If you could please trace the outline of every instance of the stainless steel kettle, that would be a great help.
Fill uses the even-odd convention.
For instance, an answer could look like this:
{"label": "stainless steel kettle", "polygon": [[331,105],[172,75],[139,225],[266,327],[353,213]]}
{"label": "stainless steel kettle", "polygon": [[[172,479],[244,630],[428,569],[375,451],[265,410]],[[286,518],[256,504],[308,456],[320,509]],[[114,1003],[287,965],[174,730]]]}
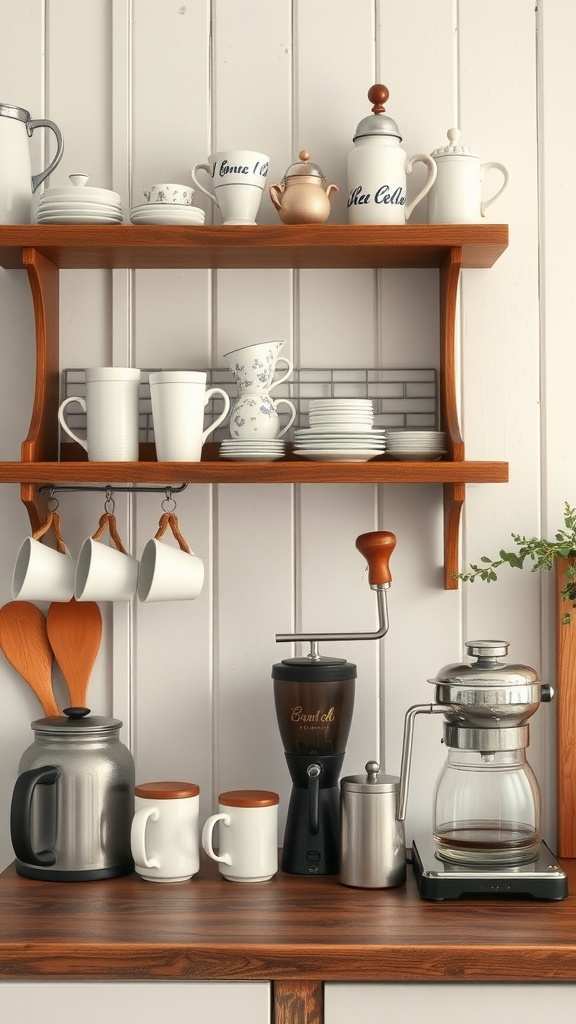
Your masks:
{"label": "stainless steel kettle", "polygon": [[130,832],[134,809],[134,763],[131,753],[118,737],[122,723],[118,719],[92,716],[86,708],[69,708],[60,716],[48,717],[31,722],[35,740],[22,756],[12,797],[10,827],[17,872],[31,878],[64,881],[83,881],[113,877],[128,873],[133,867],[130,845]]}

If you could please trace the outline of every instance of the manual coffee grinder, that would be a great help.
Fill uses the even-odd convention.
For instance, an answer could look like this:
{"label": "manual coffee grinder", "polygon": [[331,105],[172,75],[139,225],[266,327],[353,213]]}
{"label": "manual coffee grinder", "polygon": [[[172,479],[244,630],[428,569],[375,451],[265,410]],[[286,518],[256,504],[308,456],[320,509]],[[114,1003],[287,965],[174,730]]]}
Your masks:
{"label": "manual coffee grinder", "polygon": [[357,666],[344,659],[319,655],[319,642],[379,639],[388,631],[387,591],[390,585],[389,558],[397,542],[393,533],[379,531],[360,535],[355,544],[368,563],[370,588],[377,592],[379,627],[376,632],[337,634],[316,633],[275,635],[277,642],[309,642],[311,651],[305,656],[285,659],[272,667],[277,720],[293,785],[288,809],[282,856],[282,869],[290,874],[338,874],[340,862],[340,803],[339,780],[352,718]]}
{"label": "manual coffee grinder", "polygon": [[448,664],[430,681],[435,687],[436,703],[411,707],[406,713],[398,817],[405,818],[414,721],[417,714],[444,714],[443,739],[448,753],[434,790],[433,835],[413,843],[413,865],[421,897],[433,900],[455,899],[464,896],[516,896],[558,900],[567,896],[567,880],[541,836],[541,803],[538,782],[526,757],[529,735],[528,719],[538,710],[540,703],[552,700],[553,692],[528,665],[503,663],[509,645],[505,641],[487,640],[466,643],[468,656],[477,658],[472,664]]}

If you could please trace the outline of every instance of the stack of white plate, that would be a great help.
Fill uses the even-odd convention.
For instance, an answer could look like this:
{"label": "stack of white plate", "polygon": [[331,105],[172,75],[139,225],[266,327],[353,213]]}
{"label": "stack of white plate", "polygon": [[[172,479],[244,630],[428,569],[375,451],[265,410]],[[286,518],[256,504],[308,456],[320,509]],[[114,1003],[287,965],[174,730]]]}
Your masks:
{"label": "stack of white plate", "polygon": [[131,222],[136,225],[203,225],[205,220],[205,213],[202,209],[186,204],[167,203],[157,202],[153,203],[145,203],[132,207],[130,215]]}
{"label": "stack of white plate", "polygon": [[88,175],[74,174],[69,176],[71,183],[70,187],[63,187],[46,189],[39,201],[37,211],[37,223],[42,224],[70,224],[74,223],[99,224],[117,224],[122,222],[123,216],[120,195],[112,190],[87,186]]}
{"label": "stack of white plate", "polygon": [[446,454],[445,439],[445,432],[437,431],[399,430],[389,430],[387,434],[387,453],[396,460],[409,461],[436,461]]}
{"label": "stack of white plate", "polygon": [[381,429],[360,430],[356,428],[351,431],[331,428],[324,430],[316,428],[301,428],[294,431],[294,453],[304,458],[315,461],[365,462],[383,453],[386,448],[385,431]]}
{"label": "stack of white plate", "polygon": [[285,443],[283,439],[253,439],[229,438],[222,441],[220,445],[220,457],[225,459],[247,461],[272,461],[282,458],[285,453]]}
{"label": "stack of white plate", "polygon": [[370,431],[373,425],[374,414],[372,400],[368,399],[319,399],[310,401],[309,410],[309,424],[311,428],[316,428],[324,431],[347,432],[355,432]]}

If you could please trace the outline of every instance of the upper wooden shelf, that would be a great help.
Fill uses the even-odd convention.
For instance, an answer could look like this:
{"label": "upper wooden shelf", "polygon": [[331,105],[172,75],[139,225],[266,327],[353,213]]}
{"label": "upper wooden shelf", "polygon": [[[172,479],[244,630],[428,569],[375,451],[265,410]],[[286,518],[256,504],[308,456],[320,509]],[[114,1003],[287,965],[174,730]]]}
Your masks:
{"label": "upper wooden shelf", "polygon": [[172,269],[201,268],[224,269],[293,268],[303,269],[388,268],[433,268],[441,265],[450,251],[456,248],[462,251],[462,268],[491,268],[508,246],[508,225],[447,225],[360,226],[339,224],[325,225],[205,226],[197,227],[179,226],[89,225],[0,225],[0,266],[9,269],[23,268],[22,249],[33,248],[61,269]]}

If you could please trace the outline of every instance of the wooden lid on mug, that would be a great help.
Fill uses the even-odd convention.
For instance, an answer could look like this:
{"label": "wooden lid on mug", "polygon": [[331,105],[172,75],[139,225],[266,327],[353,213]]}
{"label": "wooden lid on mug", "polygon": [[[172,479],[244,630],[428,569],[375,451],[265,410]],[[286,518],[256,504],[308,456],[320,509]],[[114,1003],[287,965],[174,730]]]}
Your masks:
{"label": "wooden lid on mug", "polygon": [[137,785],[134,790],[135,796],[153,800],[172,799],[179,799],[193,797],[199,795],[200,790],[198,785],[193,783],[173,781],[161,781]]}
{"label": "wooden lid on mug", "polygon": [[243,807],[259,807],[272,806],[279,803],[279,795],[272,791],[244,789],[224,792],[219,795],[219,803],[224,806]]}

